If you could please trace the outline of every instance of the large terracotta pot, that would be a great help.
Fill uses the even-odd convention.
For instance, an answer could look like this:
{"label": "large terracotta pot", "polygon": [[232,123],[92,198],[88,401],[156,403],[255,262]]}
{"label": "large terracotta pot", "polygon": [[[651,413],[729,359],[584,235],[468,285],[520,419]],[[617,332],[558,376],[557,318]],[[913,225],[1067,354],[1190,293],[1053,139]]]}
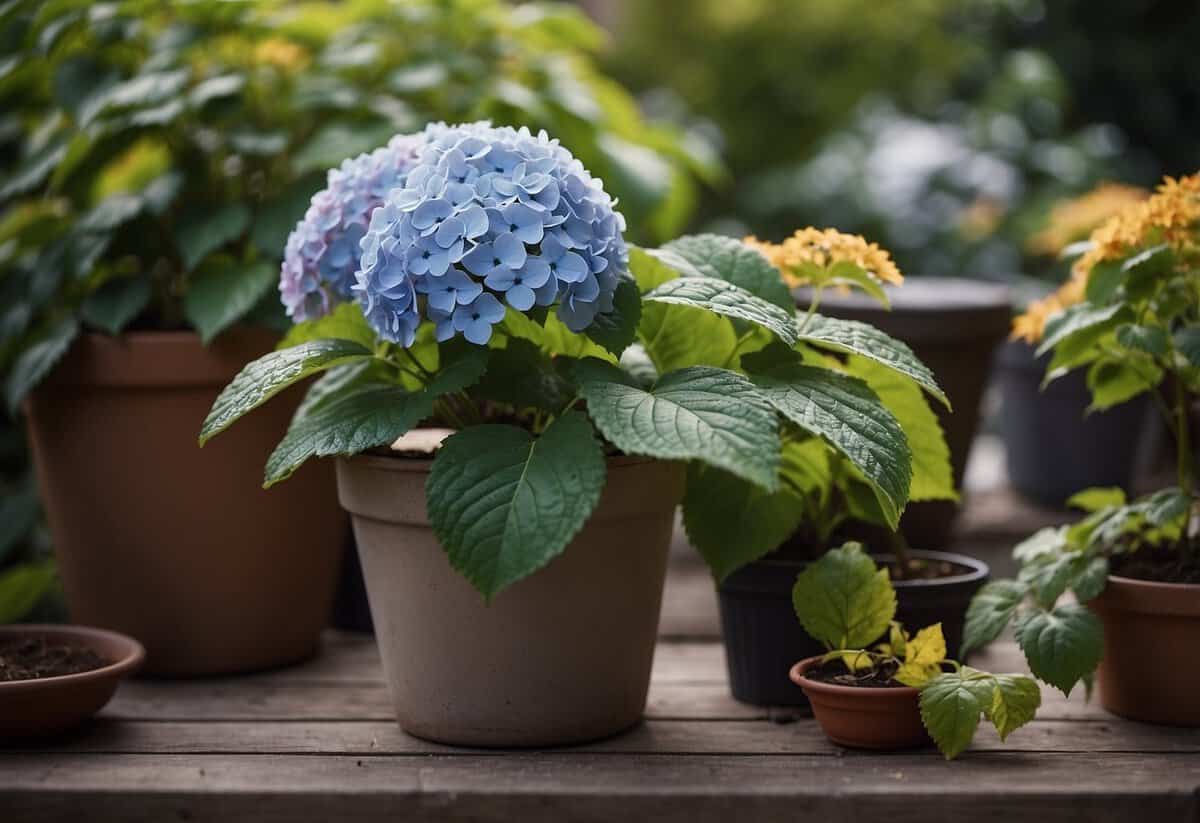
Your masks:
{"label": "large terracotta pot", "polygon": [[217,674],[257,669],[298,661],[314,653],[328,618],[345,531],[345,515],[337,508],[332,465],[317,463],[305,467],[277,488],[262,490],[264,461],[283,434],[301,395],[298,389],[277,398],[246,417],[201,450],[196,435],[216,395],[248,361],[270,351],[274,338],[266,332],[239,329],[223,335],[206,349],[191,332],[135,333],[116,338],[85,334],[26,405],[30,440],[72,620],[131,634],[147,648],[146,672],[161,675]]}
{"label": "large terracotta pot", "polygon": [[487,601],[451,565],[428,524],[424,487],[433,461],[401,457],[361,456],[338,461],[339,497],[352,516],[382,659],[400,726],[414,735],[449,744],[483,746],[537,746],[573,743],[613,735],[639,722],[644,710],[655,643],[674,510],[682,494],[683,473],[681,465],[623,458],[609,460],[608,482],[594,514],[564,552],[540,570]]}
{"label": "large terracotta pot", "polygon": [[1098,673],[1099,699],[1102,706],[1112,713],[1135,720],[1179,726],[1200,726],[1200,616],[1200,584],[1172,584],[1109,576],[1104,592],[1088,603],[1102,620],[1104,628],[1104,652]]}

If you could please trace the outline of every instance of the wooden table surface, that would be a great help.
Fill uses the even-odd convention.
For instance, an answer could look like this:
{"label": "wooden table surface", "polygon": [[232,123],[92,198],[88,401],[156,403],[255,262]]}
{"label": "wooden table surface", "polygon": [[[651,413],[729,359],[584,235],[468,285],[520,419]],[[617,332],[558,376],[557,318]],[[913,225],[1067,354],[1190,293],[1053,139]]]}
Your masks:
{"label": "wooden table surface", "polygon": [[[321,656],[300,666],[253,676],[183,682],[137,680],[127,684],[93,725],[63,740],[0,749],[0,821],[357,821],[361,820],[584,821],[745,821],[768,820],[859,821],[1143,821],[1200,823],[1200,732],[1123,722],[1082,699],[1045,689],[1039,718],[1002,744],[989,727],[960,759],[947,764],[935,750],[881,754],[846,751],[829,743],[811,718],[739,704],[728,693],[711,584],[704,570],[682,561],[671,571],[645,723],[627,734],[590,745],[546,751],[507,752],[454,749],[404,735],[394,721],[372,638],[330,632]],[[999,672],[1023,668],[1012,643],[998,643],[972,662]]]}

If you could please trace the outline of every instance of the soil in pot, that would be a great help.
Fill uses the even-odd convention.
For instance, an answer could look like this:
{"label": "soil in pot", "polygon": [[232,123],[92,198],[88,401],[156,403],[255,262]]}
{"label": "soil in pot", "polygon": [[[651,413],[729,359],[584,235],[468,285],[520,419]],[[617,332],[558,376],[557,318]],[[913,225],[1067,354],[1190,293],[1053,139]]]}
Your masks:
{"label": "soil in pot", "polygon": [[262,489],[263,464],[287,428],[303,388],[280,397],[201,449],[197,445],[198,430],[218,393],[244,364],[274,347],[273,333],[238,328],[222,335],[206,348],[193,333],[131,333],[118,338],[84,334],[27,403],[27,419],[32,450],[70,615],[74,621],[114,629],[138,638],[147,648],[147,673],[172,676],[230,673],[281,665],[313,655],[328,620],[347,520],[337,506],[332,464],[314,462],[274,489]]}
{"label": "soil in pot", "polygon": [[[887,289],[892,303],[890,312],[862,293],[836,294],[827,289],[822,296],[819,310],[824,315],[869,323],[907,344],[932,371],[954,407],[951,412],[935,400],[932,404],[950,447],[955,486],[961,487],[971,446],[979,424],[980,405],[991,368],[993,352],[1010,331],[1012,311],[1009,290],[997,284],[957,278],[911,277],[901,287]],[[948,545],[958,505],[951,501],[911,502],[902,518],[901,528],[910,545],[939,550]],[[798,302],[806,307],[810,298],[804,289],[796,292]]]}
{"label": "soil in pot", "polygon": [[1083,370],[1072,372],[1042,387],[1049,354],[1037,359],[1031,346],[1021,341],[1010,341],[998,350],[996,361],[996,378],[1001,400],[1000,427],[1005,447],[1008,474],[1012,486],[1025,497],[1045,505],[1058,506],[1083,488],[1116,486],[1131,491],[1138,465],[1150,439],[1151,400],[1145,395],[1105,411],[1087,413],[1091,398]]}
{"label": "soil in pot", "polygon": [[[812,550],[787,543],[778,551],[733,573],[717,587],[728,673],[734,698],[754,705],[807,706],[805,694],[787,676],[795,661],[822,653],[821,645],[803,631],[795,615],[791,594],[796,578],[812,555]],[[956,657],[961,646],[966,610],[973,595],[988,579],[988,566],[975,558],[948,553],[911,551],[909,573],[903,577],[892,574],[898,602],[896,619],[908,626],[922,627],[941,622],[950,657]]]}
{"label": "soil in pot", "polygon": [[113,662],[101,656],[91,647],[70,641],[52,640],[42,637],[27,637],[0,642],[0,682],[6,682],[37,679],[75,674],[101,668]]}
{"label": "soil in pot", "polygon": [[873,676],[852,675],[841,662],[822,663],[818,655],[795,664],[788,673],[792,681],[805,692],[811,702],[814,715],[828,737],[834,742],[847,747],[881,750],[892,750],[918,747],[930,744],[930,739],[921,720],[918,690],[892,681],[888,672]]}
{"label": "soil in pot", "polygon": [[488,603],[452,566],[434,534],[426,511],[425,486],[433,460],[366,455],[337,461],[339,497],[352,516],[380,651],[399,725],[413,735],[453,745],[523,747],[569,744],[609,736],[638,723],[644,711],[675,509],[682,494],[684,475],[682,465],[627,458],[609,459],[607,484],[591,517],[565,550],[541,569],[497,594]]}
{"label": "soil in pot", "polygon": [[121,679],[137,670],[145,656],[143,647],[132,638],[112,632],[82,626],[25,624],[0,627],[0,739],[54,734],[74,727],[98,711],[111,699]]}

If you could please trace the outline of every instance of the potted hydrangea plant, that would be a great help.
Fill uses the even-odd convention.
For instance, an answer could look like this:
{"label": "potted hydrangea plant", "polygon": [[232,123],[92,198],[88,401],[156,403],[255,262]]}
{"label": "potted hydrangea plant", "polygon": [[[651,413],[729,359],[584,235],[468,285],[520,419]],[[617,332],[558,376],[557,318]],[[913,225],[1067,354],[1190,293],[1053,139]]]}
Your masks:
{"label": "potted hydrangea plant", "polygon": [[[604,188],[567,149],[547,135],[478,123],[462,126],[431,125],[418,135],[395,138],[386,151],[402,153],[401,179],[375,211],[357,249],[335,272],[314,267],[301,242],[290,242],[282,289],[300,322],[277,351],[247,365],[218,398],[202,428],[202,444],[287,387],[322,372],[266,466],[266,484],[282,481],[311,456],[338,455],[339,496],[354,521],[380,647],[400,723],[411,732],[453,744],[558,744],[611,734],[637,721],[643,712],[673,516],[681,496],[687,511],[777,495],[787,485],[788,457],[806,437],[828,438],[864,467],[864,485],[894,521],[907,499],[911,471],[904,430],[865,383],[796,348],[802,333],[777,272],[758,252],[729,237],[682,238],[664,249],[644,250],[625,243],[624,220]],[[737,566],[739,553],[769,549],[759,535],[723,548],[727,524],[692,519],[689,531],[713,564]],[[450,429],[433,459],[411,456],[390,446],[417,427]],[[316,207],[296,232],[324,231],[327,245],[341,232]]]}
{"label": "potted hydrangea plant", "polygon": [[1011,622],[1034,675],[1067,693],[1082,680],[1089,688],[1098,666],[1100,703],[1112,712],[1138,720],[1200,726],[1200,665],[1191,651],[1200,635],[1200,491],[1197,486],[1198,464],[1191,426],[1200,373],[1200,174],[1178,180],[1167,179],[1150,199],[1128,207],[1094,231],[1071,275],[1079,301],[1044,317],[1038,312],[1027,321],[1041,341],[1040,354],[1051,353],[1047,380],[1084,368],[1093,408],[1102,410],[1147,393],[1160,408],[1177,446],[1177,484],[1130,503],[1120,489],[1090,489],[1076,494],[1072,502],[1090,512],[1079,524],[1040,531],[1013,551],[1021,569],[1017,580],[996,581],[979,592],[967,615],[966,644],[974,647],[990,641]]}
{"label": "potted hydrangea plant", "polygon": [[[0,11],[0,102],[0,362],[8,408],[25,415],[67,599],[76,619],[133,633],[148,647],[148,672],[209,673],[281,664],[313,653],[328,616],[338,557],[348,541],[348,522],[335,503],[333,466],[307,468],[286,488],[267,495],[258,482],[262,461],[285,430],[302,394],[293,392],[211,449],[196,451],[192,435],[216,395],[245,362],[271,350],[287,326],[276,289],[285,240],[334,165],[436,117],[497,113],[550,125],[570,122],[580,153],[617,183],[644,227],[664,232],[685,214],[677,205],[702,167],[671,129],[646,124],[628,96],[597,73],[587,53],[599,39],[578,10],[528,4],[518,16],[501,0],[412,0],[403,4],[310,2],[283,9],[277,4],[198,0],[184,4],[16,0]],[[387,170],[367,159],[334,175],[372,175],[378,198],[388,187]],[[339,217],[366,225],[367,202],[339,203]],[[649,175],[629,174],[629,147],[654,161]],[[356,240],[348,235],[328,252],[326,265],[336,264]],[[36,578],[16,582],[30,593]]]}

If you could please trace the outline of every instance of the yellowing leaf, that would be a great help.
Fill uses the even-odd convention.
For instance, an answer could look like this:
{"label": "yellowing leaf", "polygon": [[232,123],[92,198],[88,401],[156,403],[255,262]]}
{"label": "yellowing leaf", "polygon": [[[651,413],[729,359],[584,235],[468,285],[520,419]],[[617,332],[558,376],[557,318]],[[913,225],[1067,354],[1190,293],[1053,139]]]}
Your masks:
{"label": "yellowing leaf", "polygon": [[905,656],[907,646],[908,636],[899,622],[893,621],[890,626],[889,637],[889,644],[894,655],[901,658]]}
{"label": "yellowing leaf", "polygon": [[986,709],[985,714],[995,727],[1002,741],[1006,739],[1009,733],[1032,720],[1040,704],[1040,690],[1036,682],[1031,678],[1019,675],[996,675],[991,706]]}
{"label": "yellowing leaf", "polygon": [[840,659],[849,671],[855,672],[873,668],[875,664],[871,654],[864,650],[840,650],[826,654],[823,660],[827,661],[835,659]]}
{"label": "yellowing leaf", "polygon": [[942,673],[940,666],[933,664],[922,664],[910,662],[904,662],[893,676],[895,680],[908,686],[919,688]]}
{"label": "yellowing leaf", "polygon": [[908,641],[905,650],[905,662],[919,666],[936,666],[946,659],[946,646],[940,622],[922,629]]}

